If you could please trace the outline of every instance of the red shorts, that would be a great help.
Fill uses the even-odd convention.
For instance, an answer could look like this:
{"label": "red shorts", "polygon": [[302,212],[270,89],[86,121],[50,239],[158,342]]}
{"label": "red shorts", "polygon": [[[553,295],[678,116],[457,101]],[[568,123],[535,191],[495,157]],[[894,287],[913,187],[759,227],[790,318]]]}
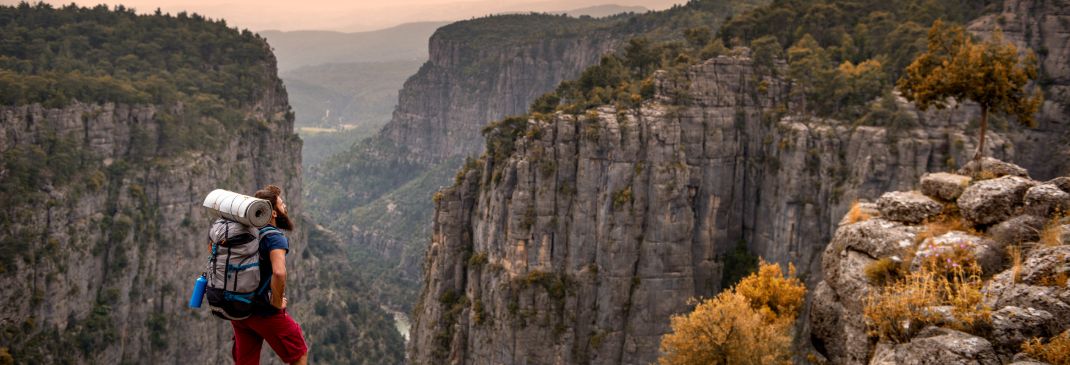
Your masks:
{"label": "red shorts", "polygon": [[262,345],[265,340],[284,363],[291,363],[300,359],[308,351],[300,326],[283,310],[273,315],[267,316],[260,316],[254,315],[239,321],[231,321],[234,331],[234,345],[232,353],[237,365],[259,364]]}

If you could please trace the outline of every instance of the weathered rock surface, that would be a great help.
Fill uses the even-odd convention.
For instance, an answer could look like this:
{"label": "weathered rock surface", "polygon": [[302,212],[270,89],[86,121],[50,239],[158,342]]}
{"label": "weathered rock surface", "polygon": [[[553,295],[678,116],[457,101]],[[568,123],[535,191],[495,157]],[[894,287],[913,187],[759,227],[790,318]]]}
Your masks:
{"label": "weathered rock surface", "polygon": [[1041,231],[1047,223],[1046,219],[1033,215],[1019,215],[998,224],[988,229],[987,235],[993,239],[1001,250],[1010,245],[1018,245],[1039,240]]}
{"label": "weathered rock surface", "polygon": [[926,239],[919,244],[911,265],[912,269],[918,269],[925,260],[935,256],[940,257],[950,257],[955,249],[970,251],[981,267],[984,273],[992,274],[1002,269],[1005,253],[997,248],[994,241],[959,231],[951,231],[939,236]]}
{"label": "weathered rock surface", "polygon": [[927,364],[938,365],[999,365],[1001,362],[990,342],[983,338],[957,331],[943,328],[930,327],[923,330],[913,339],[909,343],[894,345],[882,344],[877,350],[870,364],[875,365],[923,365]]}
{"label": "weathered rock surface", "polygon": [[1053,315],[1046,311],[1033,308],[1023,308],[1012,306],[1006,306],[992,313],[992,332],[991,336],[998,351],[1004,355],[1012,355],[1021,349],[1021,343],[1036,337],[1047,338],[1059,334],[1059,329]]}
{"label": "weathered rock surface", "polygon": [[881,216],[890,220],[906,223],[920,223],[941,213],[943,206],[939,203],[931,198],[915,191],[903,192],[896,191],[883,194],[877,201]]}
{"label": "weathered rock surface", "polygon": [[938,172],[940,173],[929,173],[922,176],[920,185],[920,189],[922,193],[928,196],[946,201],[953,201],[959,197],[972,180],[969,176]]}
{"label": "weathered rock surface", "polygon": [[958,174],[963,175],[971,175],[983,172],[992,174],[996,177],[1013,176],[1028,178],[1028,171],[1024,168],[1015,164],[996,159],[989,156],[985,156],[980,159],[980,161],[972,160],[958,170]]}
{"label": "weathered rock surface", "polygon": [[1063,191],[1070,193],[1070,177],[1062,176],[1064,177],[1058,177],[1047,182],[1046,184],[1051,184],[1056,186]]}
{"label": "weathered rock surface", "polygon": [[[302,211],[300,162],[301,142],[292,131],[292,120],[286,118],[287,98],[281,83],[265,86],[264,98],[241,109],[250,121],[259,121],[260,127],[218,131],[228,141],[205,152],[209,145],[187,148],[174,155],[155,150],[156,141],[163,141],[167,121],[183,113],[181,107],[170,105],[74,104],[61,108],[47,108],[38,104],[0,108],[0,150],[6,156],[17,148],[40,146],[47,137],[62,139],[82,160],[84,169],[72,176],[72,181],[54,181],[50,186],[34,187],[49,196],[47,205],[7,207],[22,212],[21,219],[4,223],[4,238],[29,236],[29,250],[13,253],[12,265],[4,267],[0,285],[0,327],[18,332],[10,350],[21,356],[59,346],[74,338],[85,338],[84,362],[109,364],[147,362],[153,359],[170,359],[183,363],[222,363],[230,360],[231,327],[203,310],[192,311],[185,306],[193,280],[204,269],[204,225],[210,220],[201,205],[207,193],[217,188],[249,193],[270,182],[285,187],[288,207],[294,212]],[[303,291],[308,267],[299,259],[290,266],[293,291],[287,291],[299,319],[312,310]],[[293,238],[290,258],[305,255],[304,232],[300,230],[287,234]]]}
{"label": "weathered rock surface", "polygon": [[1030,214],[1045,217],[1057,214],[1066,213],[1070,213],[1070,194],[1062,190],[1057,186],[1053,184],[1042,184],[1033,187],[1028,190],[1024,197],[1025,211]]}
{"label": "weathered rock surface", "polygon": [[1005,176],[999,178],[981,181],[975,183],[969,186],[957,200],[958,205],[964,217],[975,225],[988,225],[998,223],[1012,216],[1023,203],[1023,196],[1027,190],[1037,184],[1031,180],[1015,176]]}
{"label": "weathered rock surface", "polygon": [[917,228],[878,218],[874,218],[863,222],[841,226],[824,252],[822,266],[825,279],[818,286],[818,290],[814,293],[810,323],[813,340],[817,349],[828,356],[833,363],[865,363],[871,354],[874,344],[868,337],[862,311],[865,298],[874,288],[864,275],[864,267],[882,257],[891,257],[901,254],[905,248],[912,245]]}
{"label": "weathered rock surface", "polygon": [[[987,293],[986,304],[1000,312],[1015,313],[1018,309],[1002,309],[1012,307],[1026,310],[1029,318],[1022,320],[1015,320],[1008,324],[1001,324],[994,320],[995,330],[1006,332],[1007,340],[996,340],[1012,345],[1019,333],[1023,336],[1035,333],[1053,335],[1070,327],[1070,289],[1066,284],[1066,279],[1070,273],[1070,246],[1063,246],[1035,248],[1027,253],[1017,273],[1011,268],[995,276],[983,289]],[[1012,346],[1006,350],[1011,353],[1018,350]]]}

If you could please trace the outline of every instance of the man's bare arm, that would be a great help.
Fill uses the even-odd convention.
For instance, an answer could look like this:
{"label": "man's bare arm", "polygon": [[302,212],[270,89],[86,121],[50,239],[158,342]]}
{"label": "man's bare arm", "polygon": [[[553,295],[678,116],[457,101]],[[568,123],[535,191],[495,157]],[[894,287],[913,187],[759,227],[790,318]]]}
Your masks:
{"label": "man's bare arm", "polygon": [[274,249],[269,252],[272,267],[271,292],[271,305],[279,309],[285,309],[287,303],[285,299],[286,274],[285,261],[286,249]]}

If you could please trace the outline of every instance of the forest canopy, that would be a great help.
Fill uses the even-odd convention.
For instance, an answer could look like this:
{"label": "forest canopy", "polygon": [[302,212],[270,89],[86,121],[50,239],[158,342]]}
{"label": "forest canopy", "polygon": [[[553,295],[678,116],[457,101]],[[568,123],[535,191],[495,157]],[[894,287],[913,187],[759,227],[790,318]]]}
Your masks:
{"label": "forest canopy", "polygon": [[272,53],[265,40],[252,32],[228,27],[225,21],[207,19],[200,15],[181,12],[174,16],[157,11],[150,15],[137,15],[133,9],[118,5],[113,10],[102,4],[91,8],[69,5],[57,8],[45,3],[29,4],[24,2],[14,6],[0,6],[0,105],[19,105],[41,103],[51,107],[63,106],[74,101],[168,104],[180,100],[218,98],[221,104],[240,105],[257,99],[274,74]]}

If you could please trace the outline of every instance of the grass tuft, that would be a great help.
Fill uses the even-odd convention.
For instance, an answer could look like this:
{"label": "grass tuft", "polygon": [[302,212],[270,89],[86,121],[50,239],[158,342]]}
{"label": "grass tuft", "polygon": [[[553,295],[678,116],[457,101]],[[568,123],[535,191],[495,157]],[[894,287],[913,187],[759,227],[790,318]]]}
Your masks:
{"label": "grass tuft", "polygon": [[1034,338],[1023,343],[1022,350],[1032,358],[1055,365],[1070,365],[1070,330],[1050,339],[1047,343],[1043,343],[1040,338]]}

